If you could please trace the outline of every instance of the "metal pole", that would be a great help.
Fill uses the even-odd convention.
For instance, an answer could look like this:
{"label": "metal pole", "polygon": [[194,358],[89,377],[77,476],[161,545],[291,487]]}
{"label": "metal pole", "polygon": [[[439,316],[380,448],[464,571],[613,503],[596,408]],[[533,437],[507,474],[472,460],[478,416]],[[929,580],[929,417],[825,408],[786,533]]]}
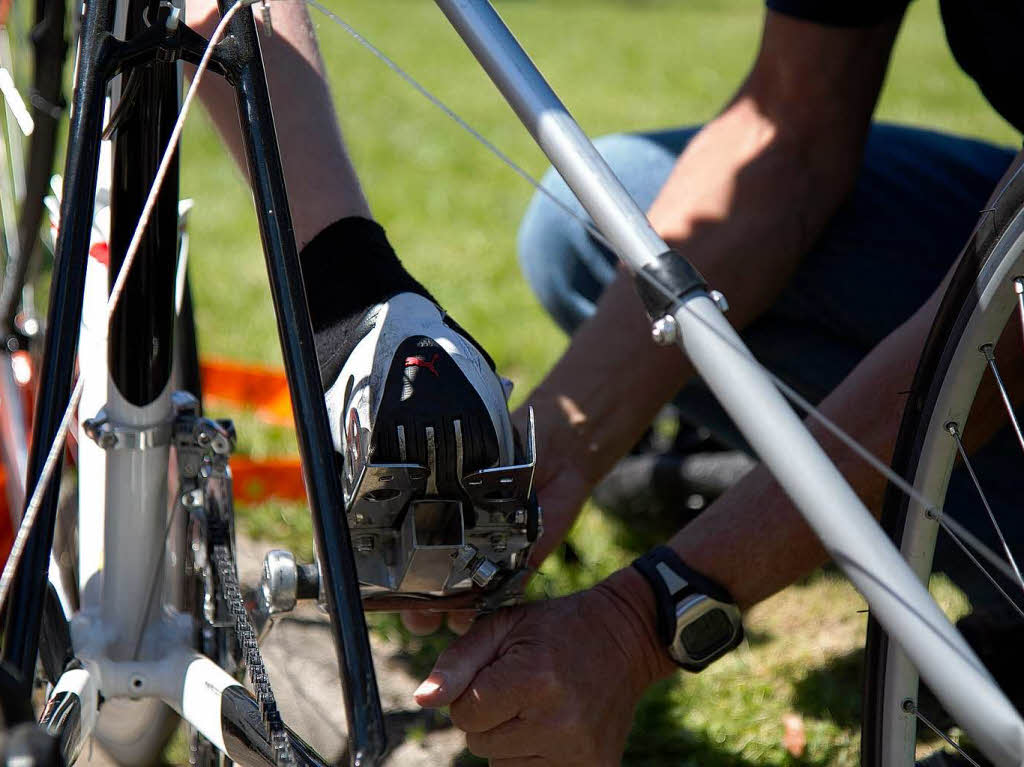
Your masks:
{"label": "metal pole", "polygon": [[[873,613],[907,652],[938,697],[992,760],[999,764],[1024,764],[1024,723],[982,665],[767,376],[760,369],[719,309],[703,290],[692,291],[670,310],[680,328],[680,343],[697,370],[807,520],[830,554],[870,603]],[[605,236],[635,272],[658,264],[668,249],[544,80],[487,0],[435,0]]]}
{"label": "metal pole", "polygon": [[[340,483],[317,364],[309,316],[263,63],[251,7],[236,14],[228,29],[241,50],[241,62],[234,79],[247,160],[266,260],[295,420],[303,426],[297,432],[305,482],[310,502],[316,544],[322,566],[322,576],[344,690],[353,765],[376,765],[386,746],[384,724]],[[231,0],[221,0],[222,13]]]}
{"label": "metal pole", "polygon": [[486,0],[436,0],[437,4],[498,88],[621,258],[637,270],[656,263],[655,259],[670,249],[649,224],[646,217],[547,83],[498,15]]}
{"label": "metal pole", "polygon": [[804,516],[831,556],[869,603],[872,613],[906,652],[939,700],[995,763],[1020,765],[1024,759],[1024,722],[981,663],[801,421],[743,345],[742,341],[711,299],[701,295],[684,301],[674,315],[680,331],[680,345],[736,424]]}
{"label": "metal pole", "polygon": [[[31,498],[70,396],[83,299],[84,278],[93,218],[93,205],[98,168],[108,55],[108,33],[112,19],[112,3],[107,0],[89,0],[85,7],[65,175],[46,336],[34,422],[25,498]],[[48,600],[44,599],[60,482],[52,481],[46,491],[35,525],[22,556],[12,588],[4,638],[3,659],[19,669],[24,685],[31,686],[40,642],[40,620]]]}

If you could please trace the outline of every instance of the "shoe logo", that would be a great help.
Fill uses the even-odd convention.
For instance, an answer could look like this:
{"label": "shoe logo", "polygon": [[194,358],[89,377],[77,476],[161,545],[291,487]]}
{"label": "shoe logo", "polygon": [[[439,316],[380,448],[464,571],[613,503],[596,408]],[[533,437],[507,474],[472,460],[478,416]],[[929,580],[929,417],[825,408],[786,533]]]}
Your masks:
{"label": "shoe logo", "polygon": [[410,356],[405,359],[404,367],[412,367],[412,366],[424,368],[428,370],[435,375],[436,378],[440,376],[435,366],[440,358],[439,354],[435,353],[429,362],[422,357]]}

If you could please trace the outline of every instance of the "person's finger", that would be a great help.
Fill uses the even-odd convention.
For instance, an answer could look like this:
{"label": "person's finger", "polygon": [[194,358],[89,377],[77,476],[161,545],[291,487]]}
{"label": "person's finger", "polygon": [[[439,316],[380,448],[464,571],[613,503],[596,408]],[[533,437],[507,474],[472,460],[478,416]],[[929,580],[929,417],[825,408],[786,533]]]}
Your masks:
{"label": "person's finger", "polygon": [[466,741],[468,749],[477,756],[492,759],[507,759],[537,756],[536,726],[517,718],[508,721],[492,729],[482,732],[467,732]]}
{"label": "person's finger", "polygon": [[438,612],[433,612],[406,610],[401,612],[401,619],[404,626],[412,633],[418,636],[423,636],[435,633],[440,629],[443,619],[443,614]]}
{"label": "person's finger", "polygon": [[430,675],[414,692],[415,701],[422,707],[438,707],[450,704],[462,694],[480,670],[493,661],[503,638],[518,621],[514,618],[510,619],[511,610],[475,622],[471,630],[454,641],[438,658]]}
{"label": "person's finger", "polygon": [[469,610],[461,610],[457,611],[450,611],[447,615],[447,624],[449,629],[456,634],[461,636],[467,632],[471,626],[476,616],[476,612]]}
{"label": "person's finger", "polygon": [[[491,664],[480,670],[462,695],[451,703],[450,714],[453,724],[466,733],[480,733],[490,731],[516,719],[523,710],[524,701],[530,700],[531,693],[530,680],[521,665],[499,658]],[[519,755],[528,753],[520,750]]]}

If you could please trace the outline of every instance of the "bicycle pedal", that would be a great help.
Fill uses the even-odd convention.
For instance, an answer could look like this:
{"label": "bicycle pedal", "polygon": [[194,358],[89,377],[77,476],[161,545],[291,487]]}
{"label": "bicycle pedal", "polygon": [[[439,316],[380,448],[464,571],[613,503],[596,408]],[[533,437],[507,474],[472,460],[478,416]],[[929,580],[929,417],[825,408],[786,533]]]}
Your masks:
{"label": "bicycle pedal", "polygon": [[[444,598],[473,592],[490,595],[477,601],[480,605],[491,604],[496,593],[502,593],[499,602],[522,595],[502,592],[521,590],[524,579],[515,577],[525,570],[529,550],[541,531],[541,512],[532,490],[535,455],[534,419],[530,410],[525,460],[519,463],[480,470],[460,478],[461,492],[455,497],[438,495],[432,481],[434,466],[409,463],[361,463],[349,495],[347,513],[363,597],[368,609],[393,609],[403,597],[413,600]],[[455,421],[456,445],[461,445],[459,421]],[[426,442],[432,445],[429,429]]]}

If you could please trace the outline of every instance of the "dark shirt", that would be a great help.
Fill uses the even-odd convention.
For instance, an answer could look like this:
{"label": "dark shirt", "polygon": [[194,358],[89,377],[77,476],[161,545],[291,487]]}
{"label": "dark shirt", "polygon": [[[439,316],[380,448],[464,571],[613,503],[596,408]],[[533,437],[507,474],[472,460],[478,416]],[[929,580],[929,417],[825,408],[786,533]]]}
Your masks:
{"label": "dark shirt", "polygon": [[[1024,2],[1020,0],[939,0],[948,41],[956,61],[967,74],[973,78],[987,99],[998,112],[1019,130],[1024,131],[1024,89],[1017,83],[1018,73],[1024,72],[1024,45],[1020,42],[1024,31]],[[768,7],[786,15],[831,26],[871,26],[901,15],[905,10],[908,0],[767,0]]]}

